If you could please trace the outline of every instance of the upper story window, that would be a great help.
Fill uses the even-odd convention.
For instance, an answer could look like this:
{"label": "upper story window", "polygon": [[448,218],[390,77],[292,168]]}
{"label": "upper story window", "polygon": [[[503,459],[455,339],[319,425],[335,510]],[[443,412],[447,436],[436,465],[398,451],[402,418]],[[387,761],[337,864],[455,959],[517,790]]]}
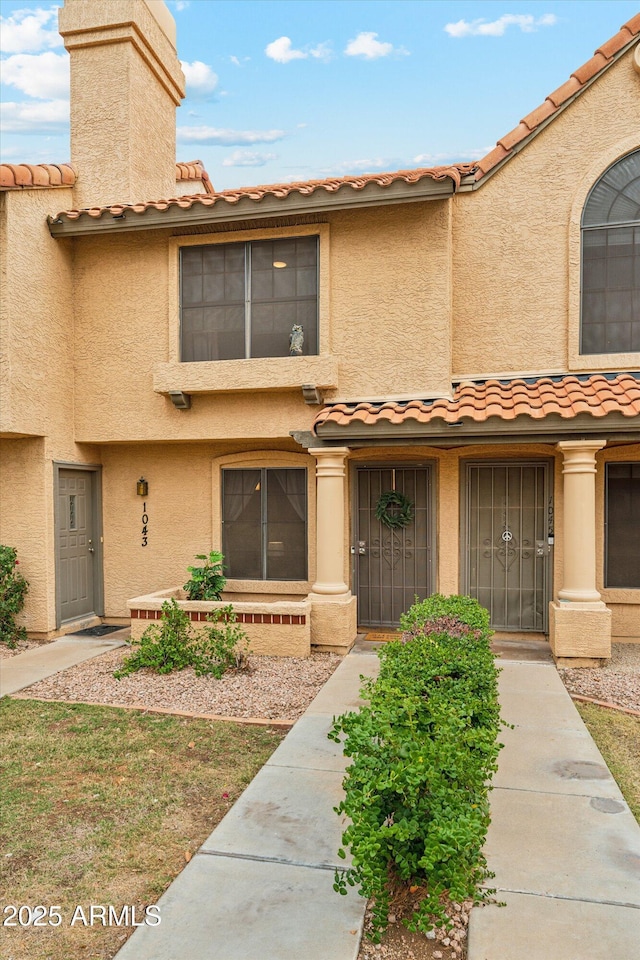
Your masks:
{"label": "upper story window", "polygon": [[181,361],[202,361],[318,354],[318,237],[308,237],[184,247],[181,252]]}
{"label": "upper story window", "polygon": [[614,163],[592,188],[585,205],[582,218],[582,289],[581,354],[627,353],[640,351],[640,150],[636,150]]}

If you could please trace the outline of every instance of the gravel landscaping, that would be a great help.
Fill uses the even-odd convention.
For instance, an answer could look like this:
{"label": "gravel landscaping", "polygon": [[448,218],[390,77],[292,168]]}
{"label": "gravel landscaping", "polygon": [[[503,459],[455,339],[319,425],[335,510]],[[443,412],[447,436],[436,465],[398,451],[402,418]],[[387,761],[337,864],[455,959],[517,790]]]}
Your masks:
{"label": "gravel landscaping", "polygon": [[116,681],[112,674],[130,652],[130,647],[122,647],[40,681],[21,691],[20,696],[65,701],[77,701],[107,705],[146,707],[197,714],[285,721],[294,721],[300,717],[342,660],[335,654],[313,654],[308,658],[283,658],[251,655],[249,672],[229,672],[220,680],[209,677],[196,677],[192,668],[161,677],[145,669]]}
{"label": "gravel landscaping", "polygon": [[590,669],[560,669],[559,674],[569,692],[627,708],[640,711],[640,644],[618,643],[612,645],[612,657],[604,667]]}

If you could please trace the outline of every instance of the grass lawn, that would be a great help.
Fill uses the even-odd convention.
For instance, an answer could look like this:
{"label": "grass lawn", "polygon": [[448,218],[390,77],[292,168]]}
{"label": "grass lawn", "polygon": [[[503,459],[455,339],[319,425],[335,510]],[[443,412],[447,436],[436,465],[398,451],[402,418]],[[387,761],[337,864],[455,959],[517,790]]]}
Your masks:
{"label": "grass lawn", "polygon": [[640,824],[640,718],[612,710],[592,704],[575,702],[576,707],[618,784],[635,818]]}
{"label": "grass lawn", "polygon": [[[114,708],[4,699],[0,701],[1,782],[0,827],[0,910],[4,924],[14,916],[5,905],[59,907],[60,925],[28,926],[4,926],[2,956],[16,960],[102,960],[113,956],[132,930],[132,926],[85,926],[79,913],[71,927],[76,906],[81,906],[88,920],[90,905],[114,906],[120,918],[122,906],[136,907],[136,920],[144,919],[144,906],[153,905],[277,746],[284,734],[270,729],[128,711]],[[22,911],[21,920],[28,923],[28,911]]]}

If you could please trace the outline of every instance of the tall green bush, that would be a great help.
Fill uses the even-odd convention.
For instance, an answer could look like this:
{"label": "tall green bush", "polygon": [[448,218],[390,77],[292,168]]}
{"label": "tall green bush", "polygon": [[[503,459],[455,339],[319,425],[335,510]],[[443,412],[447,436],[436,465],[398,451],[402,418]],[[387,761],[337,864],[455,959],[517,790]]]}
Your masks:
{"label": "tall green bush", "polygon": [[29,584],[17,568],[19,564],[16,549],[5,545],[0,545],[0,642],[6,644],[10,649],[15,649],[18,642],[26,639],[26,629],[16,624],[15,617],[22,611]]}
{"label": "tall green bush", "polygon": [[409,922],[409,927],[427,932],[436,924],[446,923],[444,900],[484,899],[482,885],[489,876],[482,850],[489,823],[488,781],[497,768],[499,719],[497,672],[489,646],[490,633],[487,613],[471,598],[435,596],[416,604],[402,617],[403,636],[380,649],[380,673],[377,680],[365,680],[361,694],[366,702],[358,713],[347,713],[336,719],[329,737],[337,741],[344,735],[344,754],[352,759],[344,780],[345,800],[335,809],[352,820],[342,836],[343,844],[352,854],[352,867],[336,873],[334,889],[346,894],[346,885],[358,885],[363,896],[374,898],[373,935],[378,941],[388,922],[390,879],[426,888],[426,894]]}

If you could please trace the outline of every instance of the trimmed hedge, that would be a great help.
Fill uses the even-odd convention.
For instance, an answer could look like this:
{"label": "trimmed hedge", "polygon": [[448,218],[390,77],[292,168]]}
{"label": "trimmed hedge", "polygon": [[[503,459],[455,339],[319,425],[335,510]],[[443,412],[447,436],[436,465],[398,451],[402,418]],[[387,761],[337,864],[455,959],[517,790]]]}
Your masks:
{"label": "trimmed hedge", "polygon": [[329,737],[338,742],[344,734],[344,754],[353,759],[344,779],[345,798],[335,811],[352,819],[342,837],[343,845],[351,850],[353,867],[336,873],[333,889],[346,895],[346,885],[358,885],[361,895],[374,899],[373,932],[376,941],[387,926],[391,880],[426,888],[426,894],[409,921],[410,928],[426,931],[446,922],[445,900],[485,899],[492,892],[480,888],[489,875],[482,851],[490,819],[488,796],[490,778],[497,768],[499,719],[496,669],[489,644],[491,634],[488,613],[469,597],[435,595],[416,604],[401,618],[402,638],[386,644],[379,652],[381,663],[378,680],[365,680],[360,694],[367,702],[358,713],[347,713],[336,719]]}

